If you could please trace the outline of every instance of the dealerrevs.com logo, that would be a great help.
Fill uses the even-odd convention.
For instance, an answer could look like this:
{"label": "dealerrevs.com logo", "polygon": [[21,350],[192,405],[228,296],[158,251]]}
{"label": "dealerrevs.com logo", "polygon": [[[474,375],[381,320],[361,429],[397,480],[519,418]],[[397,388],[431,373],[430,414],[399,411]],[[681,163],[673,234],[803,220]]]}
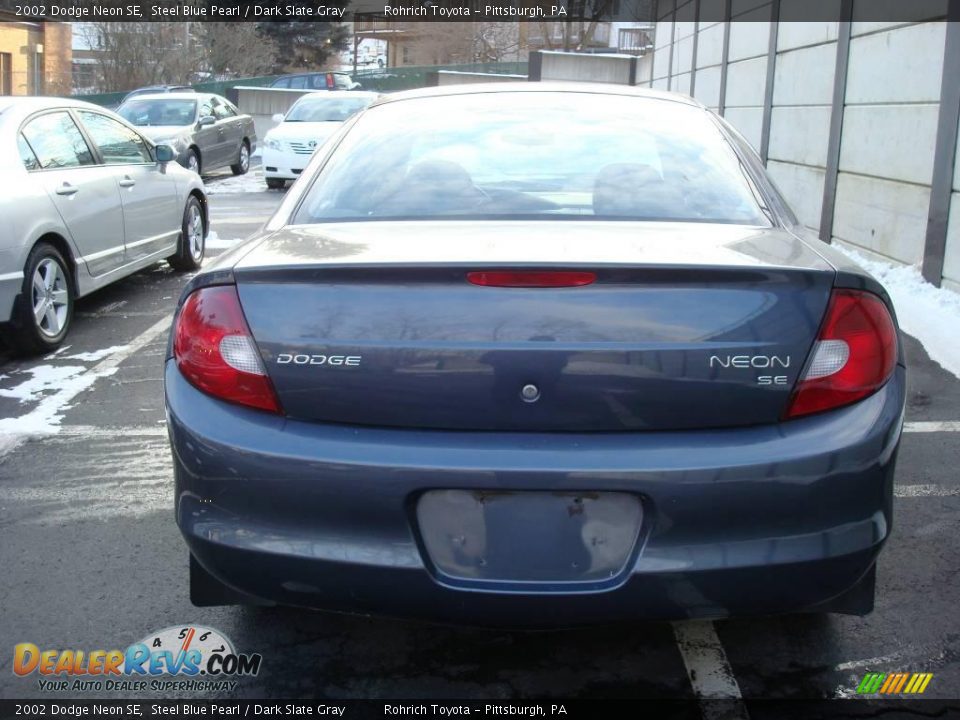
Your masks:
{"label": "dealerrevs.com logo", "polygon": [[237,653],[231,641],[222,633],[214,629],[196,625],[173,626],[149,635],[123,650],[42,649],[35,644],[27,642],[17,644],[14,649],[13,673],[22,677],[38,676],[39,690],[44,691],[158,691],[197,690],[222,691],[235,689],[238,683],[234,678],[258,675],[262,660],[260,653]]}

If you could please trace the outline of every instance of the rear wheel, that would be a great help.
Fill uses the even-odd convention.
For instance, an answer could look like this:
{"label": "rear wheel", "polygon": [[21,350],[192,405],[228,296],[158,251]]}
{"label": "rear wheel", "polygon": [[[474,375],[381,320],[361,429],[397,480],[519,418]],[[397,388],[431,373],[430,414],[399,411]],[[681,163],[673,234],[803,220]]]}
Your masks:
{"label": "rear wheel", "polygon": [[17,301],[11,321],[10,334],[14,350],[22,354],[39,354],[55,350],[62,342],[69,331],[74,307],[74,290],[68,265],[59,251],[53,245],[43,242],[37,244],[30,253],[25,266],[22,292]]}
{"label": "rear wheel", "polygon": [[285,188],[285,180],[277,178],[266,178],[267,188],[277,190]]}
{"label": "rear wheel", "polygon": [[190,196],[186,205],[183,218],[181,235],[177,253],[167,258],[170,265],[177,270],[184,271],[192,271],[200,268],[205,252],[205,227],[202,210],[199,202],[195,196]]}
{"label": "rear wheel", "polygon": [[239,149],[237,162],[229,167],[234,175],[242,175],[247,173],[249,169],[250,149],[248,142],[244,139]]}

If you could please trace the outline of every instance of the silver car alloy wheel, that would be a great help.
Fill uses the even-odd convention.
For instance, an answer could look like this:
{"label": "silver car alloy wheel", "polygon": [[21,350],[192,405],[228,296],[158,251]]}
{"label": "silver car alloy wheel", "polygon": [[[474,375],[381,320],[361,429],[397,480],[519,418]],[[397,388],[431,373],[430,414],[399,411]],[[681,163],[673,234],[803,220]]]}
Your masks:
{"label": "silver car alloy wheel", "polygon": [[69,309],[69,298],[68,281],[65,273],[57,261],[48,257],[40,261],[33,275],[32,285],[33,313],[36,326],[43,335],[52,338],[57,337],[62,331],[66,322]]}
{"label": "silver car alloy wheel", "polygon": [[249,151],[247,145],[243,142],[240,149],[239,164],[243,172],[247,172],[249,168]]}
{"label": "silver car alloy wheel", "polygon": [[199,261],[203,254],[203,233],[204,227],[200,209],[194,202],[189,206],[187,222],[187,239],[191,256],[194,260]]}
{"label": "silver car alloy wheel", "polygon": [[199,161],[195,153],[190,153],[188,157],[188,169],[191,171],[199,174]]}

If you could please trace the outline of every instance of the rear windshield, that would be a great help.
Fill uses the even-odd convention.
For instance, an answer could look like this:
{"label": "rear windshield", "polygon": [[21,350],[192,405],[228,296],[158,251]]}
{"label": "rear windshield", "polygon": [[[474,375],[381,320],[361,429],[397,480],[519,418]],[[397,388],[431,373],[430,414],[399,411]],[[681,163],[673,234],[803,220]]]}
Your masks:
{"label": "rear windshield", "polygon": [[370,104],[373,100],[362,97],[356,98],[312,98],[299,101],[287,114],[284,121],[291,122],[341,122],[347,119]]}
{"label": "rear windshield", "polygon": [[736,154],[705,110],[666,100],[581,93],[481,93],[470,95],[398,101],[373,108],[358,119],[321,171],[293,220],[294,225],[347,220],[496,217],[556,219],[586,217],[644,220],[691,221],[769,225]]}
{"label": "rear windshield", "polygon": [[196,112],[197,101],[193,100],[171,99],[133,99],[126,102],[117,110],[118,114],[133,124],[139,126],[183,126],[193,124]]}

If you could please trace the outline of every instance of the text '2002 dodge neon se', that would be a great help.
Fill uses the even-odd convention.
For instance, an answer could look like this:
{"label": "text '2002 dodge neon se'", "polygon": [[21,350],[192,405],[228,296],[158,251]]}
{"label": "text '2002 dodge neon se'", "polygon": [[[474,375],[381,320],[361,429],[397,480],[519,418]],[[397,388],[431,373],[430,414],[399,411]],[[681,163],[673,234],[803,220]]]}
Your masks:
{"label": "text '2002 dodge neon se'", "polygon": [[800,227],[748,145],[727,123],[688,98],[664,93],[574,85],[520,84],[417,91],[385,97],[350,120],[321,147],[262,232],[208,266],[186,287],[173,328],[164,377],[169,428],[175,463],[176,518],[191,553],[191,597],[196,604],[271,603],[485,625],[547,627],[643,618],[717,617],[788,612],[868,613],[873,607],[876,557],[891,530],[893,477],[905,401],[905,368],[891,301],[877,281]]}

